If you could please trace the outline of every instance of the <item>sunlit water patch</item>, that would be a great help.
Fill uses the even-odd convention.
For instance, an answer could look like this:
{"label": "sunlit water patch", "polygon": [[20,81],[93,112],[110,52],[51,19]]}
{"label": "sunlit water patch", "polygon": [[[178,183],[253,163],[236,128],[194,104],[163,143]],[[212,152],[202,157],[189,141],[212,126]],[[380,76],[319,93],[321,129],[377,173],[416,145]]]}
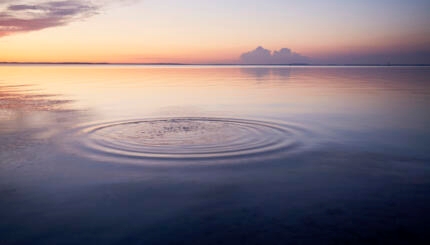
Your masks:
{"label": "sunlit water patch", "polygon": [[303,136],[308,131],[298,126],[253,120],[226,118],[197,118],[178,118],[146,119],[112,122],[93,125],[79,129],[77,133],[77,141],[72,145],[79,151],[79,155],[117,162],[125,162],[131,160],[200,160],[223,159],[249,159],[255,157],[282,155],[298,150],[304,143]]}

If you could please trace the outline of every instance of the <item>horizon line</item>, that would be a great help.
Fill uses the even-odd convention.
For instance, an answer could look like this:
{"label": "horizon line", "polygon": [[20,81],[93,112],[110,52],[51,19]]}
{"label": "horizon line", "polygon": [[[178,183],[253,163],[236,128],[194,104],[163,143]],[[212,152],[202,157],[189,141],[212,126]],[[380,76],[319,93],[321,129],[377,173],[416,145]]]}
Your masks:
{"label": "horizon line", "polygon": [[257,63],[253,64],[235,63],[187,63],[165,62],[107,62],[10,62],[0,61],[0,65],[142,65],[171,66],[430,66],[430,64],[419,63],[413,64],[390,63],[386,64],[376,63],[368,63],[370,64],[362,63],[355,64],[351,63],[331,63],[323,64],[301,63],[279,64],[261,64]]}

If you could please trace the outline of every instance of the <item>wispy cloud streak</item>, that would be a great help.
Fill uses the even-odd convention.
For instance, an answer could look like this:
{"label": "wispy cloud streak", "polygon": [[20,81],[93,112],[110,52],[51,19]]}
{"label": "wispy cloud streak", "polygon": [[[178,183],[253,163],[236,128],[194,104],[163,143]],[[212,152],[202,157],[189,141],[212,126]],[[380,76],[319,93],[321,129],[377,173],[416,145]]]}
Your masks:
{"label": "wispy cloud streak", "polygon": [[[31,0],[0,0],[0,37],[13,34],[40,30],[57,26],[62,26],[74,21],[82,20],[99,13],[102,7],[107,4],[114,2],[111,0],[97,0],[93,1],[85,0],[43,0],[39,1]],[[119,0],[120,3],[130,3],[138,0]]]}

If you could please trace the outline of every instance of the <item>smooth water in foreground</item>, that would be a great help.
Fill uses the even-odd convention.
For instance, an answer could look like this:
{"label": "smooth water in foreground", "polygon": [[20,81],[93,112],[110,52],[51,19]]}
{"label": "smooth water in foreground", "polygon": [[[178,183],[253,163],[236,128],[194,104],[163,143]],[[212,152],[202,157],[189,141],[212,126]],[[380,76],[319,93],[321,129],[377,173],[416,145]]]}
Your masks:
{"label": "smooth water in foreground", "polygon": [[0,244],[417,244],[430,242],[430,67],[331,67],[167,66],[2,65],[0,69]]}

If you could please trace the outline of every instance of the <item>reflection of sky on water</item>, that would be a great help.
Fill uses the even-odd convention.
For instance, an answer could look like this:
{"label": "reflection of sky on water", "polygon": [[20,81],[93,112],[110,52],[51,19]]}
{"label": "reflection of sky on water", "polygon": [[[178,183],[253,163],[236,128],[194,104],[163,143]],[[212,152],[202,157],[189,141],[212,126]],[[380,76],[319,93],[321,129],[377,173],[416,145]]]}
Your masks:
{"label": "reflection of sky on water", "polygon": [[[5,198],[0,199],[0,237],[9,241],[44,243],[71,241],[87,241],[137,244],[168,243],[174,239],[188,244],[200,242],[206,244],[222,241],[232,244],[247,242],[273,243],[277,241],[313,244],[317,241],[329,242],[335,240],[364,242],[369,241],[412,241],[425,234],[429,207],[430,116],[426,113],[430,104],[430,69],[422,67],[216,67],[72,66],[0,66],[0,159],[0,192]],[[223,153],[223,158],[204,155],[190,159],[191,154]],[[178,156],[182,159],[161,159],[160,151],[163,157]],[[404,237],[397,235],[399,229],[403,229]],[[53,232],[61,223],[62,231]]]}
{"label": "reflection of sky on water", "polygon": [[[377,141],[379,146],[396,146],[395,149],[425,150],[423,139],[429,134],[427,126],[430,122],[428,114],[423,112],[428,108],[430,87],[428,81],[430,71],[425,67],[275,67],[260,66],[240,67],[200,67],[196,66],[174,67],[109,66],[4,66],[1,69],[3,80],[1,89],[3,117],[19,111],[62,110],[68,109],[89,110],[92,119],[88,122],[111,121],[152,117],[167,117],[205,116],[251,118],[297,123],[309,129],[325,133],[327,138],[319,137],[313,140],[330,140],[344,145],[348,142],[356,142],[362,147],[367,144],[371,149]],[[413,139],[407,144],[401,143],[406,134]]]}
{"label": "reflection of sky on water", "polygon": [[241,71],[252,78],[252,77],[256,78],[254,79],[259,81],[263,80],[266,81],[275,78],[286,80],[289,79],[290,75],[290,67],[282,67],[282,66],[274,68],[270,67],[266,67],[262,66],[258,67],[254,67],[250,66],[250,67],[241,68]]}
{"label": "reflection of sky on water", "polygon": [[[326,137],[318,137],[312,141],[327,140],[344,145],[348,142],[356,142],[361,147],[391,146],[397,149],[404,149],[425,151],[425,138],[429,133],[427,126],[430,122],[428,114],[423,112],[428,108],[430,87],[427,81],[430,71],[425,67],[275,67],[260,66],[240,67],[193,67],[91,66],[2,66],[1,71],[3,79],[1,89],[3,118],[34,111],[44,111],[74,109],[79,110],[89,110],[90,121],[114,121],[155,117],[199,117],[204,116],[250,118],[279,121],[299,124],[308,129],[324,133]],[[407,135],[413,138],[410,143],[404,145],[402,140]]]}

